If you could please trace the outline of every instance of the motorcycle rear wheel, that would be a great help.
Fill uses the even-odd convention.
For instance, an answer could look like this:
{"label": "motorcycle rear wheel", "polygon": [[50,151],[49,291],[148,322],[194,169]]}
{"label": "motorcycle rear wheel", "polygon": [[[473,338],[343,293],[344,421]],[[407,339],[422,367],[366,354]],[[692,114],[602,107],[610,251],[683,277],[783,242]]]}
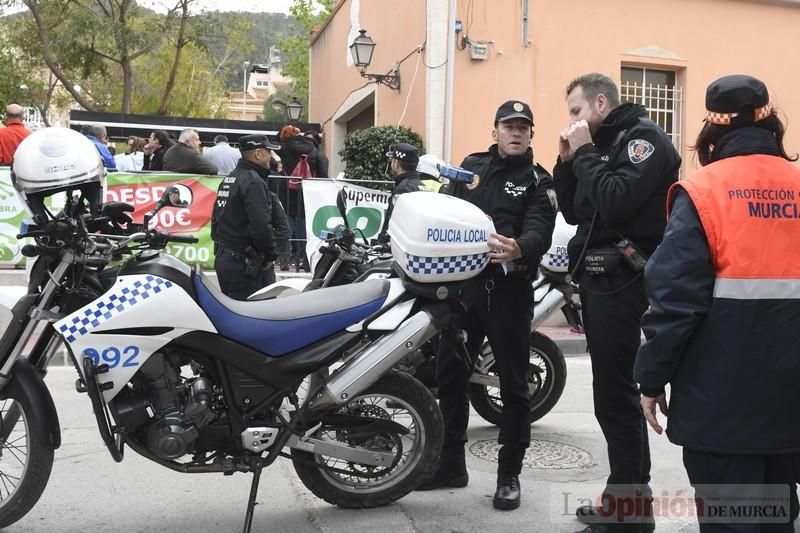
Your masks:
{"label": "motorcycle rear wheel", "polygon": [[[16,522],[28,513],[37,502],[44,491],[51,473],[54,457],[54,449],[46,443],[37,421],[33,417],[33,411],[24,394],[20,398],[6,397],[0,398],[0,530]],[[7,436],[4,440],[1,435]]]}
{"label": "motorcycle rear wheel", "polygon": [[[402,372],[390,372],[343,407],[339,412],[392,420],[409,429],[409,434],[378,433],[364,446],[395,454],[395,459],[389,467],[368,466],[293,449],[292,456],[294,468],[303,484],[316,496],[332,504],[345,508],[369,508],[382,506],[395,501],[412,491],[432,475],[438,462],[443,436],[443,423],[436,401],[428,389],[416,379]],[[322,426],[314,436],[320,438],[348,442],[347,429]],[[339,469],[336,473],[323,467]]]}
{"label": "motorcycle rear wheel", "polygon": [[[566,381],[567,371],[564,356],[561,350],[551,339],[535,331],[531,333],[530,344],[529,384],[533,389],[530,400],[530,423],[533,423],[549,413],[561,397]],[[469,392],[470,402],[477,413],[484,419],[492,424],[499,426],[502,419],[502,402],[499,388],[473,383],[470,387]],[[485,357],[491,353],[491,348],[486,341],[480,352],[480,357]],[[486,369],[490,375],[497,376],[492,364]]]}

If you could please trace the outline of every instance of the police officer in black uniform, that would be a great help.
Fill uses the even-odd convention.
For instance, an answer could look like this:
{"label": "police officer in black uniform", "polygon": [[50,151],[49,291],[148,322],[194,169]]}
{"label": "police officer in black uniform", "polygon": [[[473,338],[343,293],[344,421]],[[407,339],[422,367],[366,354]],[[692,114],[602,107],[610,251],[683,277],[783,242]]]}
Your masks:
{"label": "police officer in black uniform", "polygon": [[[476,174],[471,184],[452,182],[443,191],[478,206],[493,219],[496,231],[489,239],[491,263],[481,275],[466,282],[462,298],[469,309],[456,328],[463,328],[468,336],[466,347],[470,357],[475,358],[485,337],[491,344],[499,377],[503,410],[499,436],[500,449],[494,508],[507,510],[516,509],[520,504],[520,474],[525,451],[530,441],[530,412],[528,382],[530,329],[532,297],[531,276],[535,275],[542,256],[549,248],[555,223],[556,205],[551,176],[540,166],[535,164],[531,147],[533,116],[529,105],[519,101],[507,101],[497,109],[492,136],[496,143],[486,152],[470,154],[460,165]],[[471,370],[458,355],[452,343],[443,342],[438,354],[436,371],[441,410],[445,421],[445,440],[438,471],[422,488],[463,487],[468,483],[464,449],[469,412],[467,393]]]}
{"label": "police officer in black uniform", "polygon": [[[579,77],[568,85],[566,98],[571,124],[560,136],[559,159],[554,170],[555,185],[561,210],[567,222],[579,226],[576,235],[569,243],[570,267],[579,280],[584,324],[592,364],[595,413],[607,443],[610,471],[603,497],[604,507],[614,498],[635,497],[637,489],[649,499],[650,459],[646,425],[639,404],[640,393],[633,377],[633,365],[641,337],[640,320],[647,306],[643,280],[643,263],[661,241],[666,223],[665,210],[666,195],[670,185],[677,180],[681,159],[665,132],[649,119],[645,107],[631,103],[620,104],[618,90],[613,80],[601,74],[593,73]],[[654,527],[652,516],[628,517],[628,524],[602,523],[602,515],[596,507],[582,506],[576,512],[580,521],[591,524],[585,531],[595,533],[606,531],[651,531]]]}
{"label": "police officer in black uniform", "polygon": [[277,196],[271,195],[267,187],[272,150],[278,149],[263,135],[247,135],[240,138],[241,158],[229,176],[223,179],[218,189],[216,202],[212,214],[211,235],[215,245],[215,267],[222,292],[235,299],[244,300],[251,294],[275,280],[273,261],[277,257],[275,236],[273,226],[273,215],[283,213],[279,206],[272,206]]}
{"label": "police officer in black uniform", "polygon": [[404,193],[413,192],[428,189],[422,184],[420,174],[416,171],[416,167],[419,161],[419,152],[417,148],[410,144],[406,143],[396,143],[386,155],[390,160],[390,171],[395,181],[379,240],[388,241],[387,233],[389,221],[391,217],[397,196]]}

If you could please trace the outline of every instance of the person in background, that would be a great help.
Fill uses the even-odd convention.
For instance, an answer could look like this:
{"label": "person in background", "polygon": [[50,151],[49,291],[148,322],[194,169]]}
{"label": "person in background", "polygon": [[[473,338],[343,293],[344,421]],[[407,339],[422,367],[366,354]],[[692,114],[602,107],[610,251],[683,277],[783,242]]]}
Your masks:
{"label": "person in background", "polygon": [[201,144],[198,132],[193,129],[184,129],[181,133],[177,143],[167,150],[164,156],[164,170],[172,172],[191,174],[216,175],[218,171],[216,165],[204,159],[201,153]]}
{"label": "person in background", "polygon": [[116,155],[115,159],[118,171],[123,172],[138,171],[142,170],[144,162],[144,148],[147,141],[143,138],[132,136],[127,139],[125,154]]}
{"label": "person in background", "polygon": [[240,151],[230,146],[228,139],[225,135],[217,135],[214,139],[215,145],[207,149],[203,155],[204,159],[217,166],[219,175],[228,175],[235,167],[241,157]]}
{"label": "person in background", "polygon": [[144,149],[144,155],[143,170],[158,171],[163,170],[163,160],[165,152],[174,144],[168,134],[162,130],[152,132]]}
{"label": "person in background", "polygon": [[[800,253],[796,244],[800,229],[796,203],[791,200],[800,182],[796,155],[788,156],[783,144],[785,126],[773,106],[765,83],[748,75],[730,75],[709,84],[705,97],[706,117],[694,147],[702,168],[671,186],[667,200],[669,218],[663,240],[646,265],[645,285],[650,305],[641,322],[646,340],[636,355],[635,376],[640,385],[642,409],[651,427],[660,435],[663,431],[656,414],[657,406],[667,418],[667,436],[671,442],[683,447],[683,462],[697,499],[705,502],[705,519],[698,513],[700,533],[790,533],[800,510],[796,486],[800,479],[800,419],[795,411],[800,402]],[[740,508],[747,514],[719,514],[720,510]],[[670,384],[669,404],[665,392],[665,385]]]}
{"label": "person in background", "polygon": [[[271,185],[285,207],[289,223],[291,234],[290,241],[292,257],[296,270],[309,270],[305,249],[306,243],[306,225],[302,185],[298,187],[290,187],[289,178],[279,178],[271,181]],[[287,124],[281,130],[279,136],[281,147],[279,153],[284,175],[291,176],[302,155],[305,155],[313,177],[327,177],[327,166],[319,157],[319,152],[313,141],[303,136],[298,128]]]}
{"label": "person in background", "polygon": [[243,300],[261,288],[275,281],[273,262],[277,256],[275,230],[273,226],[275,205],[267,185],[271,152],[275,148],[264,135],[247,135],[240,138],[240,149],[242,157],[228,178],[221,180],[212,213],[211,236],[214,242],[215,267],[222,292],[232,298]]}
{"label": "person in background", "polygon": [[23,122],[24,114],[24,108],[14,103],[6,105],[5,116],[5,128],[0,129],[0,164],[9,166],[12,162],[14,153],[21,141],[32,133],[25,126]]}
{"label": "person in background", "polygon": [[317,166],[320,177],[328,177],[329,162],[321,146],[322,136],[320,133],[314,130],[309,130],[303,133],[304,137],[312,141],[317,151],[317,157],[318,161]]}
{"label": "person in background", "polygon": [[95,123],[88,126],[86,134],[86,137],[93,142],[101,156],[105,167],[110,171],[116,171],[116,162],[109,150],[107,143],[107,131],[104,125]]}
{"label": "person in background", "polygon": [[419,153],[417,148],[407,143],[396,143],[386,154],[390,161],[390,171],[395,183],[390,196],[382,228],[377,240],[388,243],[389,237],[387,233],[395,202],[400,194],[424,190],[428,190],[422,183],[419,175],[416,169],[419,161]]}

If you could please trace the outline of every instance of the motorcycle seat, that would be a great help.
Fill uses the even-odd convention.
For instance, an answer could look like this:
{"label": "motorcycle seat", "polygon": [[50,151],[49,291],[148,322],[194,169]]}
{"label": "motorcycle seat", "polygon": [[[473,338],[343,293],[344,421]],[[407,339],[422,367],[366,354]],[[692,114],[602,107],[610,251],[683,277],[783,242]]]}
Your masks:
{"label": "motorcycle seat", "polygon": [[276,299],[259,301],[242,301],[233,299],[223,294],[209,278],[196,268],[193,278],[198,303],[221,335],[269,355],[280,356],[309,345],[365,319],[379,310],[388,296],[390,284],[385,280],[374,280],[342,286],[322,289]]}

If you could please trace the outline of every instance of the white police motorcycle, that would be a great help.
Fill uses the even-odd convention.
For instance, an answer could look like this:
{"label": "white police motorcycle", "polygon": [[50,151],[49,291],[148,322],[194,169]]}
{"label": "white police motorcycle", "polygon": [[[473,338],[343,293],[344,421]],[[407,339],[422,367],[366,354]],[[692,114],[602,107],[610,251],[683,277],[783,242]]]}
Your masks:
{"label": "white police motorcycle", "polygon": [[[429,390],[410,375],[392,370],[396,364],[448,325],[455,295],[464,279],[478,275],[488,261],[486,253],[452,248],[449,255],[470,255],[469,265],[432,278],[414,271],[411,258],[426,256],[413,231],[405,248],[394,253],[399,277],[330,288],[271,301],[241,302],[225,297],[199,268],[192,268],[162,251],[168,242],[195,242],[193,238],[148,229],[147,219],[128,235],[95,231],[109,219],[99,208],[105,175],[94,145],[76,132],[52,127],[32,134],[20,146],[15,157],[12,180],[35,221],[19,235],[35,239],[23,252],[34,261],[28,293],[13,307],[13,318],[0,343],[0,529],[13,524],[28,513],[44,491],[61,438],[57,411],[43,378],[58,347],[65,345],[78,374],[76,389],[91,399],[99,432],[113,459],[121,462],[126,447],[164,467],[183,473],[253,473],[243,530],[250,531],[260,474],[279,457],[289,458],[302,482],[317,496],[340,507],[376,507],[399,499],[425,481],[437,465],[443,434],[441,415]],[[492,230],[491,221],[473,205],[442,196],[428,219],[411,203],[398,202],[394,216],[424,224],[450,227],[453,231]],[[190,188],[172,185],[158,204],[185,207],[192,201]],[[299,400],[297,390],[308,375],[328,368],[327,376]],[[68,200],[63,211],[54,215],[45,204],[47,196],[66,190]]]}
{"label": "white police motorcycle", "polygon": [[[567,244],[575,232],[575,227],[568,225],[559,212],[551,247],[542,259],[537,279],[533,282],[534,296],[531,326],[529,374],[530,422],[534,423],[551,411],[561,397],[566,383],[567,371],[564,355],[556,343],[538,329],[553,313],[563,312],[569,324],[578,332],[582,331],[580,312],[573,300],[575,286],[565,280],[568,268]],[[340,193],[337,198],[337,205],[344,223],[325,235],[325,239],[312,254],[313,278],[288,278],[259,290],[248,298],[253,301],[274,299],[322,288],[345,285],[359,281],[390,278],[396,275],[393,267],[392,248],[387,244],[369,244],[358,238],[355,231],[348,227],[344,194]],[[469,392],[470,402],[475,410],[484,420],[499,426],[502,418],[502,401],[492,348],[486,340],[482,346],[473,364]],[[414,375],[435,394],[437,390],[435,374],[435,357],[437,346],[437,337],[414,351],[411,355],[400,363],[399,368]],[[417,203],[424,197],[414,192]]]}

